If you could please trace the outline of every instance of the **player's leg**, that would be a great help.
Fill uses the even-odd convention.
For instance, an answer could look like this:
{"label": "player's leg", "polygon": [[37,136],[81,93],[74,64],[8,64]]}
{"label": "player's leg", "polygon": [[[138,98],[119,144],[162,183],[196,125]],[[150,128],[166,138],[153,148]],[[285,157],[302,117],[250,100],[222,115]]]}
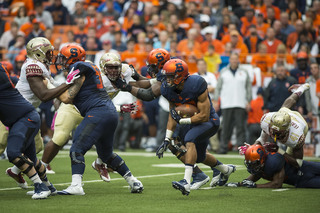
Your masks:
{"label": "player's leg", "polygon": [[7,140],[8,134],[9,132],[7,127],[2,124],[4,123],[0,122],[0,155],[3,154],[3,153],[5,150],[7,146]]}
{"label": "player's leg", "polygon": [[226,154],[228,151],[228,144],[231,138],[233,130],[233,124],[232,109],[221,109],[223,118],[222,124],[221,137],[219,149],[218,153],[221,154]]}
{"label": "player's leg", "polygon": [[61,104],[58,110],[54,125],[54,134],[51,140],[46,144],[42,158],[42,160],[43,164],[47,167],[48,165],[54,158],[58,153],[61,148],[65,145],[69,138],[72,132],[80,123],[83,119],[83,118],[73,105],[69,104]]}
{"label": "player's leg", "polygon": [[301,173],[302,176],[300,177],[298,182],[296,185],[297,188],[320,188],[320,162],[303,161],[303,163],[300,169]]}
{"label": "player's leg", "polygon": [[32,111],[25,117],[21,119],[12,126],[9,133],[8,140],[8,145],[7,150],[9,161],[19,168],[23,173],[27,175],[34,184],[35,188],[35,194],[31,197],[34,199],[43,199],[48,197],[51,193],[47,186],[42,182],[34,166],[34,162],[37,160],[35,150],[34,138],[40,127],[40,117],[36,111]]}

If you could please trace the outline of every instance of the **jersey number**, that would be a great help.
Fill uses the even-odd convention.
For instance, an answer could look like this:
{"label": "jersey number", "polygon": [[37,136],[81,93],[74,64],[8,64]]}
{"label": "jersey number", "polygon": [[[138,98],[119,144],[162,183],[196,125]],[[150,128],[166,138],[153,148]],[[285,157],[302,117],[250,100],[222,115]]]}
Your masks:
{"label": "jersey number", "polygon": [[99,83],[97,83],[97,88],[99,89],[103,89],[103,85],[101,76],[100,71],[96,65],[92,64],[91,65],[95,71],[95,73],[98,79]]}

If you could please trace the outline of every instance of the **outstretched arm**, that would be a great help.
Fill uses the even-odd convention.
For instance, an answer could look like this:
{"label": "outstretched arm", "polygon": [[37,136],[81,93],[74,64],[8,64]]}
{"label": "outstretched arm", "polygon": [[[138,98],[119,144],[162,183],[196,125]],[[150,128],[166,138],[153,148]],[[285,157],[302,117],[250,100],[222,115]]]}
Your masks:
{"label": "outstretched arm", "polygon": [[292,91],[293,91],[293,95],[292,93],[285,101],[282,106],[283,107],[289,108],[289,109],[296,104],[296,103],[300,97],[305,91],[309,89],[310,86],[307,82],[306,84],[298,85],[300,84],[295,84],[288,88],[290,89],[287,90]]}
{"label": "outstretched arm", "polygon": [[61,95],[59,96],[59,100],[66,104],[72,104],[73,102],[73,100],[78,93],[82,86],[85,79],[85,76],[81,76],[80,78],[75,80],[73,85]]}

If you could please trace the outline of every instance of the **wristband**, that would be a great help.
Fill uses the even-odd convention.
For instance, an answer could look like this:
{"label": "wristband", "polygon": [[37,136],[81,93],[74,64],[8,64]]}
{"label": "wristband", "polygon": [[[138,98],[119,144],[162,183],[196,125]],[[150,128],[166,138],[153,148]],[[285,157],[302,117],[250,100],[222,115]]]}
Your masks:
{"label": "wristband", "polygon": [[156,83],[157,83],[158,80],[155,78],[153,78],[149,80],[150,84],[152,85]]}
{"label": "wristband", "polygon": [[191,124],[191,118],[182,118],[181,120],[180,118],[179,124]]}
{"label": "wristband", "polygon": [[115,105],[116,109],[117,112],[121,112],[121,106],[119,105]]}
{"label": "wristband", "polygon": [[173,131],[168,129],[166,130],[166,134],[165,138],[167,138],[171,139],[173,134]]}

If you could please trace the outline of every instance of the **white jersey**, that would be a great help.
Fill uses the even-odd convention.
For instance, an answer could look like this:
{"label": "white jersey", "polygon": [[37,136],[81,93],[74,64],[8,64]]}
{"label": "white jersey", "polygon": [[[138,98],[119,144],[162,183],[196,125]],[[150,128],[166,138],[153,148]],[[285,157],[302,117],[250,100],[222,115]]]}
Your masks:
{"label": "white jersey", "polygon": [[41,100],[33,93],[28,82],[27,77],[36,76],[43,77],[43,78],[48,80],[51,84],[56,85],[53,78],[51,77],[51,73],[50,71],[45,64],[36,60],[29,58],[27,58],[24,63],[21,69],[20,77],[16,87],[21,94],[27,100],[36,108],[41,104]]}
{"label": "white jersey", "polygon": [[[120,89],[114,88],[112,84],[108,78],[103,72],[101,72],[103,83],[104,86],[110,98],[113,99],[120,91]],[[129,83],[130,80],[133,72],[131,68],[126,64],[122,64],[122,67],[121,74],[123,78],[126,82],[127,83]]]}
{"label": "white jersey", "polygon": [[[301,138],[304,142],[304,139],[308,131],[308,126],[306,122],[302,116],[297,112],[284,107],[283,107],[278,111],[283,111],[289,114],[291,118],[291,125],[289,131],[289,136],[286,142],[280,142],[282,143],[289,147],[293,148],[302,143]],[[261,127],[263,131],[269,135],[270,135],[269,128],[269,126],[271,118],[275,112],[269,112],[264,115],[261,120]]]}

